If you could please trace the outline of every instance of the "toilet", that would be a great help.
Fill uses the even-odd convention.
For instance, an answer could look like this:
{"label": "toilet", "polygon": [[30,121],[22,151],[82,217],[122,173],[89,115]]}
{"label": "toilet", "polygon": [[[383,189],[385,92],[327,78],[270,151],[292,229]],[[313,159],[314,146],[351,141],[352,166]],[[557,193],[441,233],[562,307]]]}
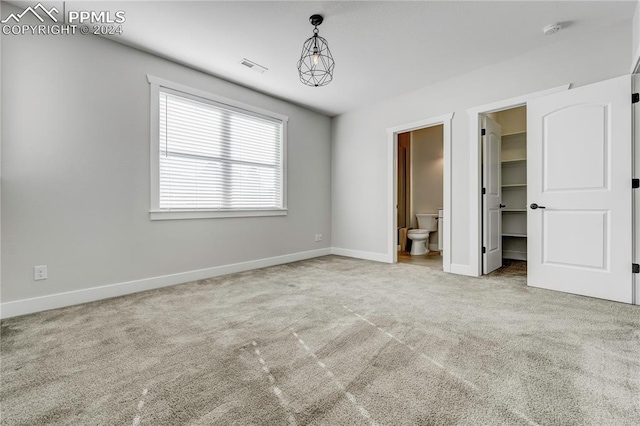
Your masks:
{"label": "toilet", "polygon": [[407,237],[412,240],[411,255],[423,255],[429,252],[428,248],[428,244],[430,232],[437,231],[438,228],[437,223],[438,214],[416,214],[418,229],[409,230]]}

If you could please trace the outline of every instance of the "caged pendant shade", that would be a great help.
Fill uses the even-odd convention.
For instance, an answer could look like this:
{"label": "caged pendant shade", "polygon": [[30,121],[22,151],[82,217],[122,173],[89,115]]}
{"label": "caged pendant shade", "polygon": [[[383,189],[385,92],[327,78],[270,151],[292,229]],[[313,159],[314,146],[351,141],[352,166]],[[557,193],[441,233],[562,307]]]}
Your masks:
{"label": "caged pendant shade", "polygon": [[309,86],[313,86],[317,87],[326,85],[332,81],[335,64],[326,40],[318,34],[318,27],[323,21],[322,15],[312,15],[309,19],[311,24],[314,25],[313,36],[306,40],[303,45],[301,56],[297,65],[301,82]]}

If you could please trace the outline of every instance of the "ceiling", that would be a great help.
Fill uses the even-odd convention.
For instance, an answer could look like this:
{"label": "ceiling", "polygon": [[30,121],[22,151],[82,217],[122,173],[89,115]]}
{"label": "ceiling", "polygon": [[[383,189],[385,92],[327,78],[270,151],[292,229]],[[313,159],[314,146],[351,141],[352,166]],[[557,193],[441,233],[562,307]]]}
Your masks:
{"label": "ceiling", "polygon": [[[66,10],[123,10],[127,13],[122,35],[112,36],[113,40],[144,50],[239,84],[307,107],[331,116],[468,72],[562,40],[623,23],[628,26],[636,7],[636,0],[628,1],[573,1],[561,2],[503,1],[499,2],[425,1],[412,2],[404,1],[292,1],[164,1],[120,2],[116,1],[66,2]],[[308,17],[317,12],[326,19],[319,28],[320,34],[327,39],[336,63],[333,83],[323,87],[307,87],[299,81],[296,65],[304,40],[313,34]],[[552,36],[543,36],[542,27],[555,22],[563,22],[566,29]],[[262,75],[239,64],[244,57],[269,69]]]}

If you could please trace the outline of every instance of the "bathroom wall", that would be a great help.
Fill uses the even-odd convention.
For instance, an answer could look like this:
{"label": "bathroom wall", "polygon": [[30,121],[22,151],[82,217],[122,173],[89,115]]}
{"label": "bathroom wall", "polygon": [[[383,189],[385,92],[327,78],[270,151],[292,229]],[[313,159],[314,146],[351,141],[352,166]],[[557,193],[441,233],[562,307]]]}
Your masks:
{"label": "bathroom wall", "polygon": [[[411,228],[418,228],[416,213],[436,213],[443,205],[443,126],[439,125],[411,132]],[[431,233],[430,238],[430,244],[437,244],[437,233]]]}
{"label": "bathroom wall", "polygon": [[403,228],[408,227],[411,221],[410,200],[410,164],[411,158],[410,154],[411,148],[411,132],[398,134],[398,176],[397,180],[398,186],[398,214],[397,223],[398,227]]}

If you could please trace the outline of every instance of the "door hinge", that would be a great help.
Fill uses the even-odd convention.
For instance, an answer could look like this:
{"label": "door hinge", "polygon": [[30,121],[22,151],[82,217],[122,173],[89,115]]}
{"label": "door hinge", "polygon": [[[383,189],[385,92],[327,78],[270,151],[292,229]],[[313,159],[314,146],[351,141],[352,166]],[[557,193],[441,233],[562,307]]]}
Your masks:
{"label": "door hinge", "polygon": [[482,188],[482,193],[483,195],[486,194],[486,188]]}
{"label": "door hinge", "polygon": [[640,188],[640,179],[638,178],[633,178],[632,181],[632,187],[633,189],[637,189]]}
{"label": "door hinge", "polygon": [[632,104],[640,102],[640,93],[632,93]]}
{"label": "door hinge", "polygon": [[485,254],[486,252],[486,247],[482,247],[482,253]]}
{"label": "door hinge", "polygon": [[486,129],[481,129],[481,136],[485,136],[486,134]]}
{"label": "door hinge", "polygon": [[640,274],[640,264],[634,263],[632,265],[632,273],[636,274]]}

